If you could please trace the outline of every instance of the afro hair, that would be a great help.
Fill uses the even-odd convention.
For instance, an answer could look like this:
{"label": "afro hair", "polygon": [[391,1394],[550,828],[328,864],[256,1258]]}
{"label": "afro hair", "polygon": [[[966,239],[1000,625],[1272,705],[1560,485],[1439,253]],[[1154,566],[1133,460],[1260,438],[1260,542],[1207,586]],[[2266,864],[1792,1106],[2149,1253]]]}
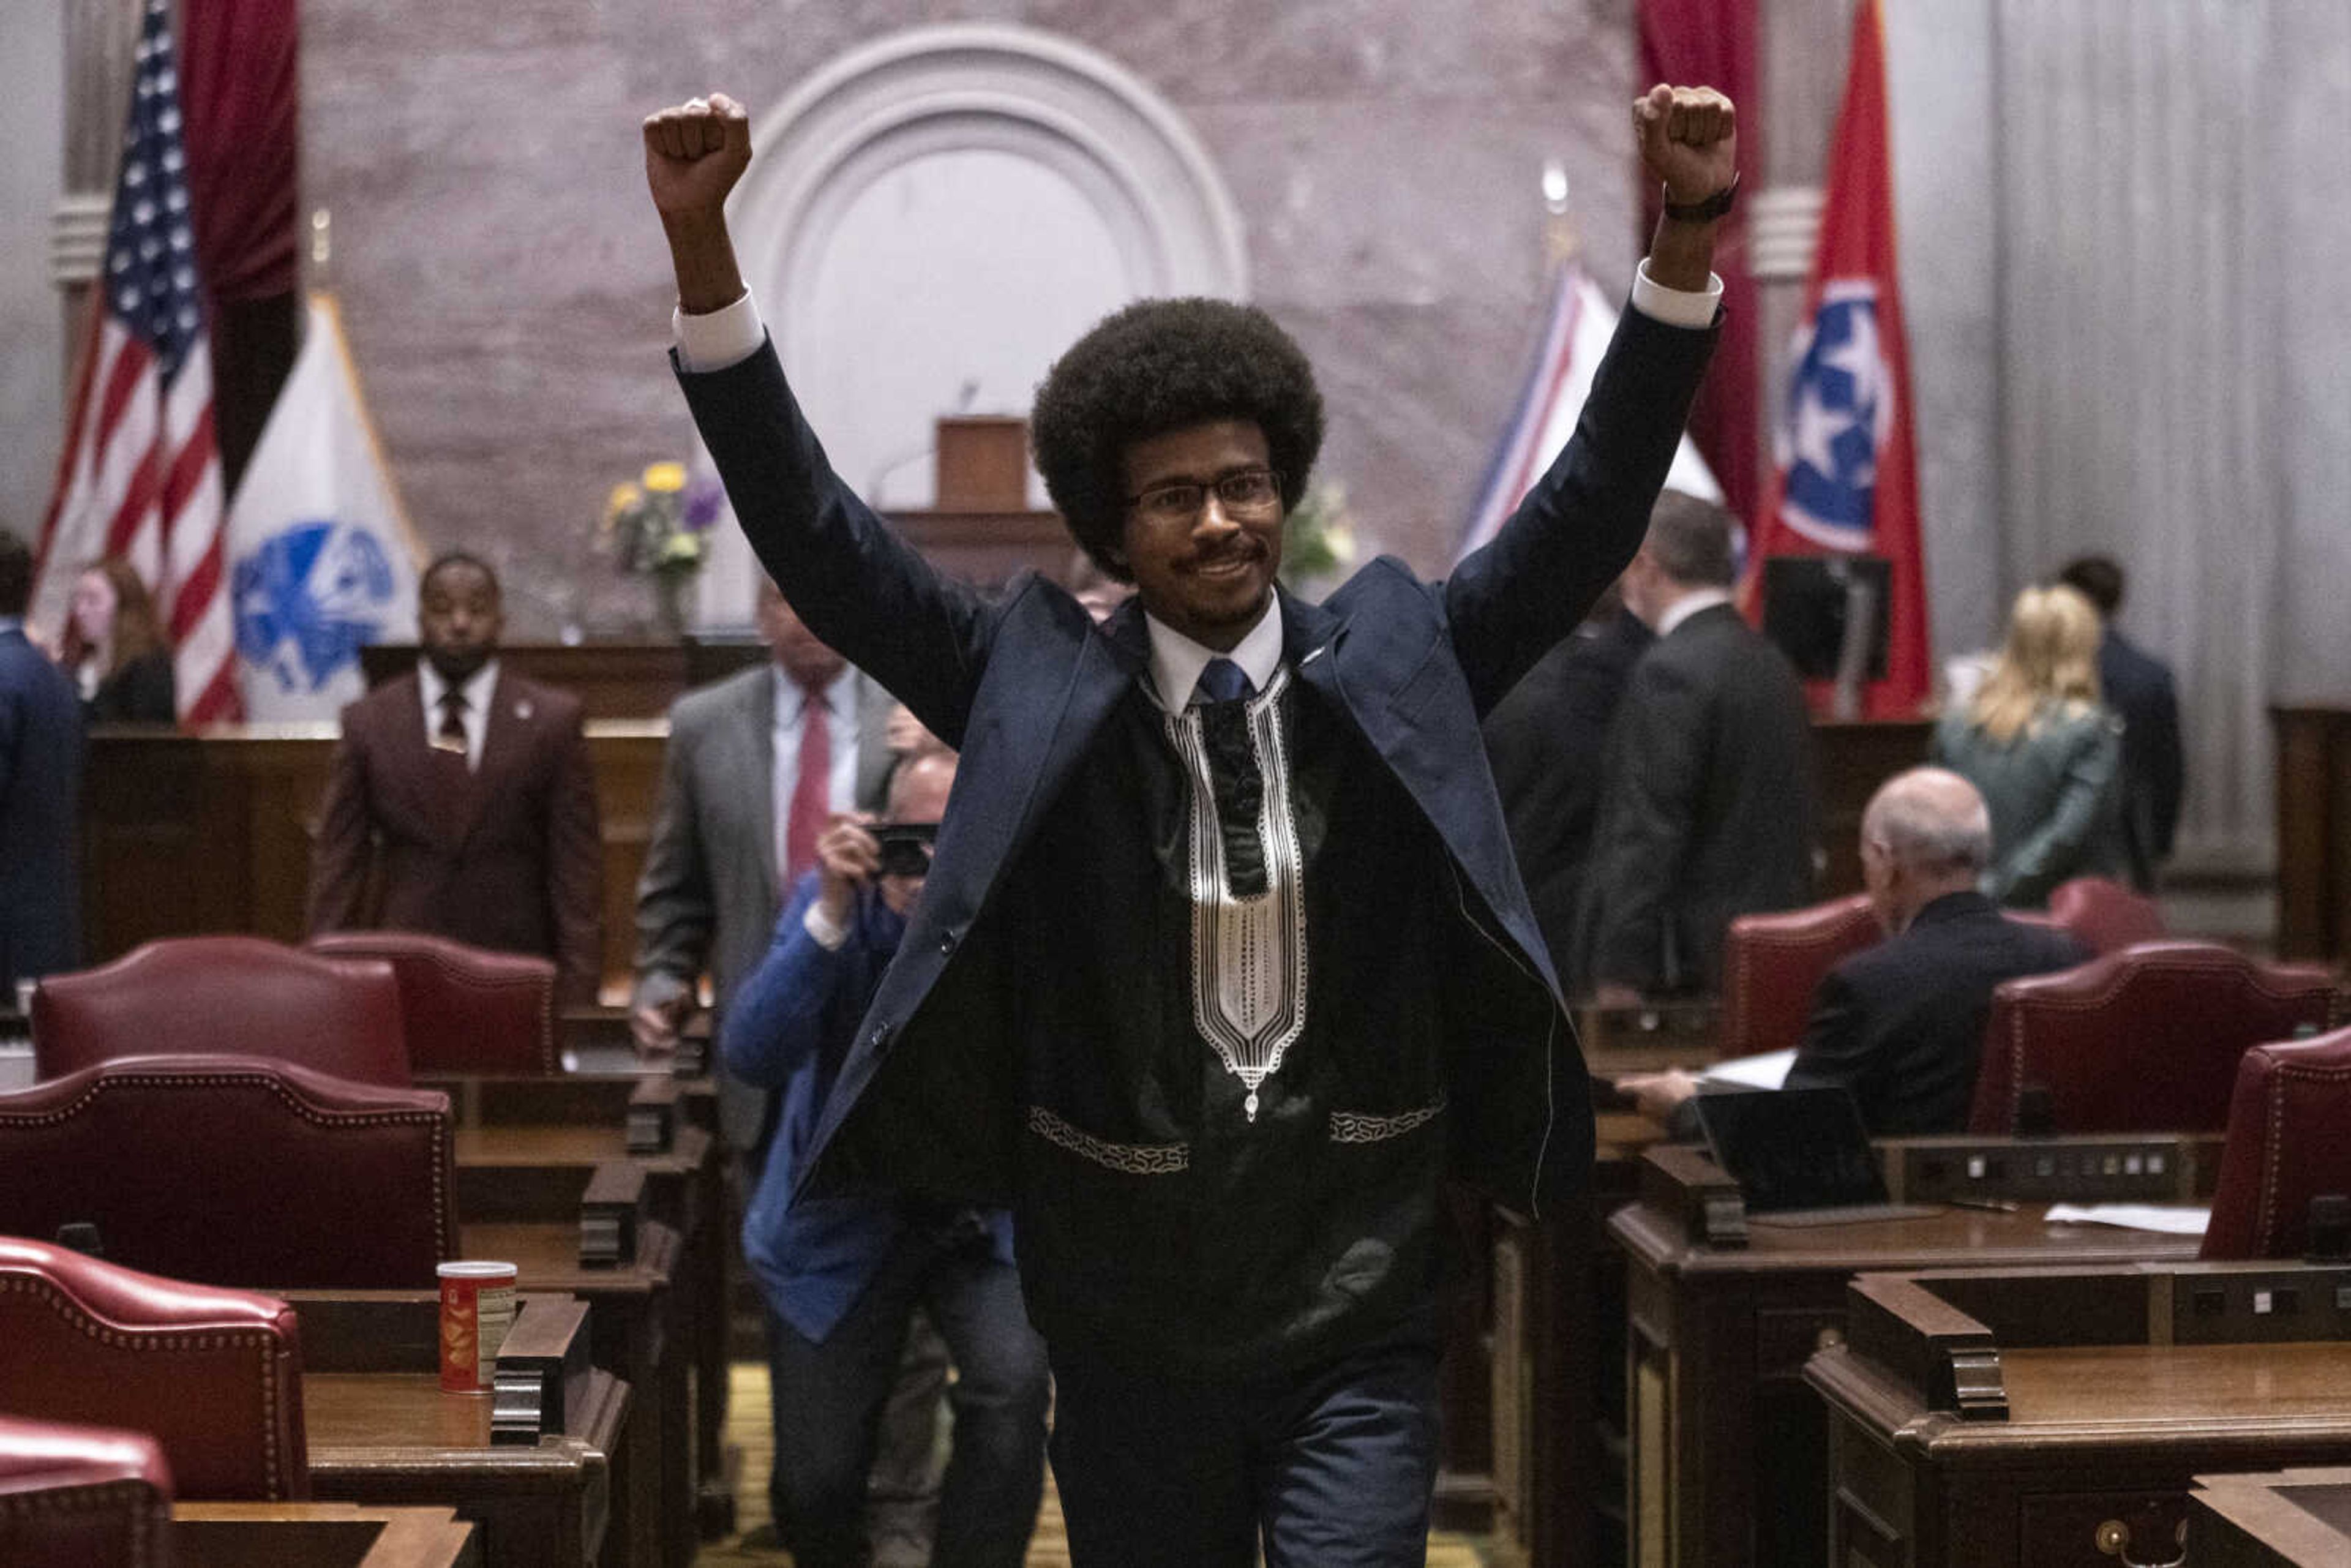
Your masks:
{"label": "afro hair", "polygon": [[1133,580],[1122,544],[1126,507],[1123,454],[1134,443],[1208,422],[1232,418],[1254,423],[1264,435],[1286,505],[1294,505],[1304,491],[1323,435],[1322,405],[1308,361],[1294,340],[1261,309],[1208,298],[1139,301],[1102,319],[1056,361],[1039,388],[1029,424],[1035,459],[1051,497],[1080,546],[1104,571],[1123,581]]}

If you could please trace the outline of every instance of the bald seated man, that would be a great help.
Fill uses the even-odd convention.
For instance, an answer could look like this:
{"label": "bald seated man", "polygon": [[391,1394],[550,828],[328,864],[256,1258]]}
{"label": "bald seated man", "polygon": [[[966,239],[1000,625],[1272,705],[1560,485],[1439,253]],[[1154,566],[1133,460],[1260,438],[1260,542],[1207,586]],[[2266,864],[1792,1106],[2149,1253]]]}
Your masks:
{"label": "bald seated man", "polygon": [[[1958,774],[1939,768],[1917,768],[1898,775],[1878,789],[1863,815],[1860,849],[1866,889],[1887,941],[1844,958],[1821,981],[1786,1088],[1843,1086],[1852,1090],[1873,1137],[1961,1132],[1968,1119],[1991,993],[2002,981],[2074,967],[2093,956],[2065,932],[2011,920],[1977,889],[1992,848],[1988,809],[1977,788]],[[1697,1137],[1696,1077],[1677,1071],[1622,1079],[1617,1085],[1677,1137]]]}

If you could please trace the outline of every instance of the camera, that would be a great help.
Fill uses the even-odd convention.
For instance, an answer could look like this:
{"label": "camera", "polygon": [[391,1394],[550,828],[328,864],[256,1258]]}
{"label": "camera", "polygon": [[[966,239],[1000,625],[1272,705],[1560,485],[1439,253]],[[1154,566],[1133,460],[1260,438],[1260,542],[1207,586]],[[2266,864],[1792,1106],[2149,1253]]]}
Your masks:
{"label": "camera", "polygon": [[932,848],[937,833],[937,823],[898,822],[875,824],[869,830],[876,841],[879,852],[879,873],[883,876],[921,877],[926,875],[930,868]]}

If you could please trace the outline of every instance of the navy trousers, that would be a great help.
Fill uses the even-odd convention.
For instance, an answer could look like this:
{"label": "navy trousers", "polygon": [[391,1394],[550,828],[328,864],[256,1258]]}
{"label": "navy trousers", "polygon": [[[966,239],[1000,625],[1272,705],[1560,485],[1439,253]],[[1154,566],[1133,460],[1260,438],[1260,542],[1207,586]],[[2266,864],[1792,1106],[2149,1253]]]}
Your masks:
{"label": "navy trousers", "polygon": [[874,1457],[883,1409],[895,1379],[910,1315],[921,1304],[946,1343],[957,1375],[948,1392],[954,1436],[941,1495],[932,1561],[939,1568],[1020,1568],[1042,1494],[1048,1381],[1043,1345],[1027,1322],[1016,1269],[995,1259],[987,1233],[967,1217],[912,1228],[846,1316],[821,1343],[809,1341],[771,1312],[769,1326],[775,1456],[771,1490],[779,1538],[801,1568],[861,1568],[867,1559],[866,1479]]}
{"label": "navy trousers", "polygon": [[1399,1568],[1424,1563],[1438,1448],[1437,1346],[1416,1341],[1378,1346],[1293,1375],[1209,1384],[1148,1381],[1057,1362],[1051,1455],[1075,1568],[1249,1568],[1261,1540],[1266,1568]]}

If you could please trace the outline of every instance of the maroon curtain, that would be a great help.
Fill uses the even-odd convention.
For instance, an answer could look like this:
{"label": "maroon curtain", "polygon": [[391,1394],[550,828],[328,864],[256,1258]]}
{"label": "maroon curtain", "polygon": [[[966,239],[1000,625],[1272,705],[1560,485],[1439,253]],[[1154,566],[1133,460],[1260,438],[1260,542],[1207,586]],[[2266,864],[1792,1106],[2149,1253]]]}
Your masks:
{"label": "maroon curtain", "polygon": [[[1743,177],[1762,168],[1757,0],[1640,0],[1641,78],[1636,91],[1657,82],[1713,86],[1729,96],[1738,108],[1741,200],[1723,226],[1714,267],[1724,282],[1727,319],[1710,367],[1692,410],[1688,433],[1721,484],[1729,508],[1752,528],[1762,499],[1758,456],[1758,322],[1755,285],[1749,269],[1745,204],[1761,189],[1761,180]],[[1643,246],[1659,217],[1660,193],[1643,179]]]}
{"label": "maroon curtain", "polygon": [[295,355],[298,319],[298,0],[181,0],[178,47],[189,186],[199,265],[212,308],[215,422],[225,485],[232,493]]}

